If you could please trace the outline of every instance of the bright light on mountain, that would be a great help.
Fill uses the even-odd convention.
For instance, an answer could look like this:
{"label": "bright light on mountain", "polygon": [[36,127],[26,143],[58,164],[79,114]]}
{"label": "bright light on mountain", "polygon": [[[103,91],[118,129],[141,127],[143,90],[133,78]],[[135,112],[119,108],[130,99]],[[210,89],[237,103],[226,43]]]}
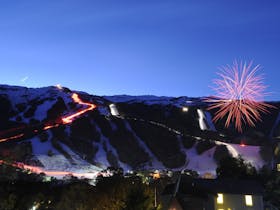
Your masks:
{"label": "bright light on mountain", "polygon": [[119,116],[119,113],[115,104],[110,104],[109,107],[110,107],[110,111],[113,116]]}
{"label": "bright light on mountain", "polygon": [[188,112],[189,110],[189,108],[187,107],[182,107],[182,111],[184,112]]}

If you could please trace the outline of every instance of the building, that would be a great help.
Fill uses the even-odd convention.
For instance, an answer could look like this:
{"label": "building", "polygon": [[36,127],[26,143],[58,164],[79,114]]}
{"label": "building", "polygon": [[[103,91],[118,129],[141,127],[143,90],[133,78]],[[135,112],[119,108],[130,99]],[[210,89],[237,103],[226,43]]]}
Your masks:
{"label": "building", "polygon": [[162,200],[163,210],[263,210],[263,189],[261,185],[257,182],[252,180],[212,179],[194,179],[189,177],[185,177],[181,176],[178,180],[176,184],[172,184],[167,186],[164,191],[162,195]]}

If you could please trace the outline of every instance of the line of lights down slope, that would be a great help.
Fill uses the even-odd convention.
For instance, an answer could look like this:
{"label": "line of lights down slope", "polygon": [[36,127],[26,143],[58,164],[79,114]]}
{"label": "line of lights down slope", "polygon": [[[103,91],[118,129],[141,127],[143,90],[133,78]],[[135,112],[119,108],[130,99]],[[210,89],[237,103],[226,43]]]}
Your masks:
{"label": "line of lights down slope", "polygon": [[[72,123],[75,119],[81,116],[87,112],[92,110],[96,108],[97,107],[95,104],[84,102],[80,99],[78,94],[73,92],[72,96],[71,96],[74,102],[80,105],[87,106],[87,107],[80,110],[71,115],[65,116],[61,118],[60,123],[55,122],[51,123],[47,123],[44,127],[43,130],[47,130],[58,126]],[[29,170],[35,173],[43,173],[47,175],[48,176],[64,176],[70,174],[74,176],[81,177],[92,177],[96,176],[98,172],[78,173],[74,173],[67,171],[55,171],[45,170],[42,168],[21,163],[15,163],[9,164],[2,160],[0,160],[0,164],[5,164],[3,163],[10,165],[14,167],[17,167]],[[12,140],[18,139],[24,136],[24,132],[16,135],[0,139],[0,142],[4,142]],[[39,131],[35,129],[33,132],[36,133]]]}
{"label": "line of lights down slope", "polygon": [[[140,118],[130,117],[125,117],[120,115],[115,104],[112,104],[108,107],[110,107],[112,116],[122,119],[132,120],[136,121],[145,122],[156,126],[161,127],[170,131],[171,132],[175,133],[177,135],[182,136],[186,136],[197,139],[195,140],[197,141],[206,141],[206,139],[196,136],[191,135],[184,133],[184,134],[178,130],[177,130],[166,125],[165,124],[149,120],[145,120]],[[237,158],[239,154],[237,150],[230,144],[225,142],[214,140],[208,140],[215,143],[217,144],[215,145],[225,145],[234,158]],[[203,117],[206,117],[201,109],[197,109],[197,112],[199,117],[198,122],[199,120],[199,125],[201,130],[207,130],[207,126],[203,121]],[[183,112],[187,112],[188,110],[188,108],[187,107],[183,107],[182,110]],[[243,143],[239,144],[235,144],[241,147],[243,147],[246,145]]]}

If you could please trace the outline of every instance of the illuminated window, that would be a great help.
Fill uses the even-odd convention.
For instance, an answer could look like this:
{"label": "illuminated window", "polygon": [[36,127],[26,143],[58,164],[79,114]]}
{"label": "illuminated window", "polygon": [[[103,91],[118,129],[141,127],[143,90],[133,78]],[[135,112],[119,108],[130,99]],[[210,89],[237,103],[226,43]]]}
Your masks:
{"label": "illuminated window", "polygon": [[277,171],[280,171],[280,163],[278,163],[277,166]]}
{"label": "illuminated window", "polygon": [[252,195],[245,195],[245,200],[246,206],[253,206],[253,202]]}
{"label": "illuminated window", "polygon": [[219,204],[223,204],[223,194],[219,193],[218,192],[217,203]]}

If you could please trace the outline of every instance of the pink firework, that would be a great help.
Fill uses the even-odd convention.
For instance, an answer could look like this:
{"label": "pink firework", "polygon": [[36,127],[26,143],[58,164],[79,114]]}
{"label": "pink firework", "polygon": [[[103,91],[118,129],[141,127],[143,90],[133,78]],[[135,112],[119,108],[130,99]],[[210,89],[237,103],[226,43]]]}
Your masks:
{"label": "pink firework", "polygon": [[248,64],[240,62],[240,65],[235,61],[232,66],[228,65],[221,68],[218,74],[221,78],[214,80],[215,87],[213,88],[216,92],[217,96],[207,98],[206,101],[210,103],[209,110],[213,109],[217,110],[213,119],[214,122],[226,117],[225,127],[229,127],[230,123],[234,123],[235,126],[239,132],[242,132],[242,125],[247,124],[250,126],[255,126],[256,121],[261,121],[261,113],[269,113],[268,109],[273,107],[273,106],[262,101],[263,97],[268,94],[265,91],[266,87],[263,82],[263,75],[256,75],[261,65],[252,66],[252,62],[249,62]]}

